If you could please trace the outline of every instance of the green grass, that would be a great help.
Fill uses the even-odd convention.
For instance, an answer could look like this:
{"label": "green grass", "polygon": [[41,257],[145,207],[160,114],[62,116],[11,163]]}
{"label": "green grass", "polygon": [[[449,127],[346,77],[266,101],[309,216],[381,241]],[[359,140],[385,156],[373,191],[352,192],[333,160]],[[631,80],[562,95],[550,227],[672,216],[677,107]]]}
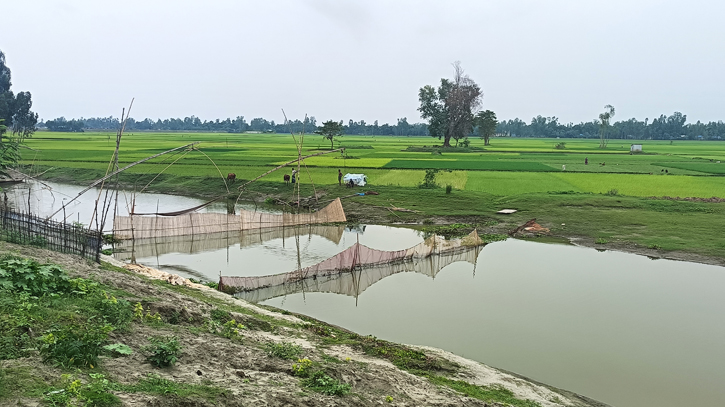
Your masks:
{"label": "green grass", "polygon": [[430,376],[429,380],[435,384],[448,387],[461,393],[469,397],[489,402],[502,403],[516,407],[542,407],[539,403],[529,400],[523,400],[516,398],[512,392],[502,387],[490,386],[478,386],[462,381],[450,379],[440,376]]}
{"label": "green grass", "polygon": [[475,161],[468,161],[453,159],[449,160],[437,159],[421,160],[393,160],[383,166],[386,168],[411,169],[424,169],[428,168],[439,169],[464,170],[510,171],[552,171],[553,168],[538,162],[512,161],[485,161],[481,160]]}
{"label": "green grass", "polygon": [[[442,150],[442,155],[405,150],[438,144],[438,140],[426,137],[342,136],[342,145],[373,147],[351,149],[348,153],[358,159],[342,159],[339,152],[309,159],[301,174],[302,195],[312,195],[311,177],[317,192],[325,192],[328,198],[348,195],[351,191],[337,186],[337,171],[366,174],[370,183],[364,189],[378,191],[381,195],[348,198],[343,202],[386,207],[391,205],[416,210],[420,213],[384,212],[374,220],[379,222],[422,221],[430,217],[451,216],[492,217],[501,208],[517,208],[520,213],[503,219],[511,223],[522,222],[535,217],[558,233],[598,238],[603,229],[611,232],[610,243],[623,242],[658,246],[666,250],[683,250],[725,258],[725,239],[715,232],[721,225],[721,204],[675,202],[655,205],[645,197],[725,197],[725,164],[717,164],[718,159],[725,162],[725,143],[688,141],[638,141],[644,145],[644,154],[629,155],[629,146],[633,141],[612,140],[606,149],[598,149],[598,140],[566,140],[565,150],[555,150],[554,145],[562,140],[494,138],[491,146],[483,146],[482,140],[472,139],[472,146],[483,150],[468,152]],[[157,192],[204,196],[217,196],[227,192],[221,177],[230,172],[237,173],[238,182],[230,187],[233,193],[242,180],[254,178],[281,163],[296,158],[295,144],[289,135],[262,134],[166,133],[137,133],[124,135],[120,157],[123,164],[193,141],[201,141],[199,148],[219,166],[218,171],[200,151],[191,151],[167,170],[167,165],[183,154],[165,156],[132,168],[120,177],[124,183],[138,190],[165,168],[164,173],[152,183],[150,189]],[[29,150],[23,150],[24,164],[36,166],[26,171],[37,173],[53,167],[44,178],[86,184],[104,175],[114,147],[107,133],[68,134],[41,132],[28,141]],[[293,189],[282,184],[282,173],[276,172],[251,185],[243,199],[270,196],[290,200]],[[452,193],[446,195],[444,188],[422,190],[417,188],[423,180],[426,168],[440,168],[435,181],[442,187],[452,185]],[[302,154],[316,153],[329,145],[318,136],[307,135]],[[617,196],[603,196],[614,189]],[[556,227],[562,223],[568,224],[565,229]]]}
{"label": "green grass", "polygon": [[18,366],[14,367],[0,368],[0,402],[14,397],[35,398],[40,398],[50,387],[41,378],[34,374],[31,367],[27,366]]}
{"label": "green grass", "polygon": [[228,395],[228,391],[218,387],[207,385],[199,385],[176,382],[162,378],[157,375],[151,374],[132,385],[115,385],[116,389],[124,392],[133,393],[144,393],[158,395],[173,395],[182,398],[201,398],[209,401],[213,403],[219,398]]}
{"label": "green grass", "polygon": [[656,164],[669,168],[671,172],[673,168],[694,171],[711,174],[725,174],[725,164],[715,162],[718,160],[713,160],[713,162],[702,162],[664,163],[660,163]]}

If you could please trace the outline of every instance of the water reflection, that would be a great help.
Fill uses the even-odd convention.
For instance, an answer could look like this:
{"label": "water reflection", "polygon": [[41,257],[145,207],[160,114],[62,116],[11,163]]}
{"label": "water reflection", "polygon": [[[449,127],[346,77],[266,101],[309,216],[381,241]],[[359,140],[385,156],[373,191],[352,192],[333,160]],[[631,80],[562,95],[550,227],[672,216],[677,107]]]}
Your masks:
{"label": "water reflection", "polygon": [[295,227],[258,229],[254,230],[242,230],[235,232],[223,232],[198,235],[193,235],[124,240],[115,246],[117,252],[113,255],[119,260],[123,261],[155,257],[171,253],[194,254],[228,248],[233,245],[241,248],[259,245],[272,240],[279,240],[284,245],[288,238],[298,236],[318,236],[328,240],[336,245],[340,243],[345,226],[340,225],[332,226],[308,225]]}
{"label": "water reflection", "polygon": [[418,273],[435,279],[439,272],[450,264],[461,262],[467,262],[473,265],[473,273],[475,277],[476,263],[483,246],[475,246],[448,253],[436,254],[423,258],[414,258],[403,261],[384,264],[378,264],[368,267],[354,267],[350,270],[343,271],[333,274],[319,275],[312,275],[304,279],[267,286],[256,290],[239,292],[234,296],[253,302],[259,302],[296,293],[331,293],[355,297],[357,306],[359,295],[373,285],[388,277],[401,273]]}

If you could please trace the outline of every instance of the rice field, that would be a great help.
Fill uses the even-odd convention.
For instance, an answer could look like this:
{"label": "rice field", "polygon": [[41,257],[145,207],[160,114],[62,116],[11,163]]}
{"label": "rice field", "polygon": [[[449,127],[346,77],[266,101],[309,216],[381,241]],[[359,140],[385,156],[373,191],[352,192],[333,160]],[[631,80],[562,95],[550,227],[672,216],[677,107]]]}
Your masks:
{"label": "rice field", "polygon": [[[349,146],[345,155],[335,153],[306,159],[301,179],[303,183],[313,180],[316,185],[333,185],[337,183],[337,168],[346,173],[365,173],[371,186],[380,185],[413,188],[422,182],[426,169],[440,169],[435,179],[440,186],[451,185],[455,190],[484,192],[504,196],[541,192],[566,191],[600,193],[617,190],[619,194],[635,196],[725,197],[725,142],[696,141],[637,141],[644,145],[644,154],[629,155],[629,141],[611,141],[607,149],[599,150],[597,140],[574,140],[493,138],[491,146],[484,146],[482,140],[471,140],[472,149],[434,152],[406,152],[407,147],[429,147],[440,143],[436,138],[422,137],[343,136],[339,141],[342,147]],[[251,179],[276,166],[294,159],[298,156],[291,135],[262,134],[163,133],[126,134],[121,144],[120,165],[124,165],[157,153],[199,140],[198,150],[170,154],[129,169],[130,174],[156,174],[160,172],[175,176],[212,178],[232,172],[240,179]],[[105,170],[114,150],[115,134],[103,133],[59,133],[39,132],[26,143],[31,148],[22,152],[24,165],[37,166],[36,172],[52,167]],[[329,143],[316,135],[306,135],[302,155],[314,154],[329,148]],[[267,177],[267,181],[282,182],[282,174],[278,172]],[[565,143],[565,149],[554,148],[560,141]]]}

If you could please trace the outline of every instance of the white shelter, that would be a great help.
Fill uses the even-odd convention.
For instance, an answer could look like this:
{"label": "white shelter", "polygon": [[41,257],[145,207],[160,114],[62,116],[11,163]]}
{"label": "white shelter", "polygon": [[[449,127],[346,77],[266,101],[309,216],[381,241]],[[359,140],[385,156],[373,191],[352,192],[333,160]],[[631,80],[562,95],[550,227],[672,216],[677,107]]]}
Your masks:
{"label": "white shelter", "polygon": [[366,185],[367,181],[367,177],[363,174],[352,174],[348,173],[343,177],[343,181],[345,184],[349,184],[351,179],[355,186],[362,186]]}

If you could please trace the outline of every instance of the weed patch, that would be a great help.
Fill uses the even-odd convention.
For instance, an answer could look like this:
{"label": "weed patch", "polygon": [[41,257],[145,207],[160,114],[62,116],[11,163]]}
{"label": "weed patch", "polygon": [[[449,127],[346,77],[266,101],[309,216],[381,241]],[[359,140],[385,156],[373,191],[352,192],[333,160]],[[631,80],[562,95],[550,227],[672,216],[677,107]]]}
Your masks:
{"label": "weed patch", "polygon": [[542,407],[539,403],[529,400],[516,399],[511,391],[502,387],[492,386],[481,386],[473,385],[464,381],[454,380],[439,376],[428,376],[429,380],[433,383],[439,385],[446,386],[463,394],[469,397],[481,400],[488,402],[501,403],[516,407]]}
{"label": "weed patch", "polygon": [[108,335],[114,328],[110,325],[89,325],[67,325],[58,329],[52,330],[41,337],[39,350],[44,361],[54,363],[65,368],[74,367],[88,367],[92,369],[98,365],[98,357],[103,350],[103,346],[107,341]]}
{"label": "weed patch", "polygon": [[154,374],[150,374],[137,383],[132,385],[116,385],[114,388],[120,391],[132,393],[144,393],[158,395],[175,395],[183,398],[192,397],[196,397],[204,399],[214,403],[219,397],[226,396],[228,391],[218,387],[206,385],[198,385],[174,382],[160,377]]}
{"label": "weed patch", "polygon": [[182,348],[175,336],[165,337],[156,336],[149,338],[150,344],[142,348],[142,351],[147,355],[147,359],[153,366],[161,368],[171,366],[175,364],[181,356]]}
{"label": "weed patch", "polygon": [[342,383],[321,371],[316,371],[307,378],[302,381],[302,385],[313,391],[328,395],[343,396],[349,393],[351,388],[350,384]]}
{"label": "weed patch", "polygon": [[301,346],[288,342],[282,342],[278,343],[268,343],[264,346],[269,356],[277,357],[282,359],[293,360],[300,358],[303,354],[303,350]]}

